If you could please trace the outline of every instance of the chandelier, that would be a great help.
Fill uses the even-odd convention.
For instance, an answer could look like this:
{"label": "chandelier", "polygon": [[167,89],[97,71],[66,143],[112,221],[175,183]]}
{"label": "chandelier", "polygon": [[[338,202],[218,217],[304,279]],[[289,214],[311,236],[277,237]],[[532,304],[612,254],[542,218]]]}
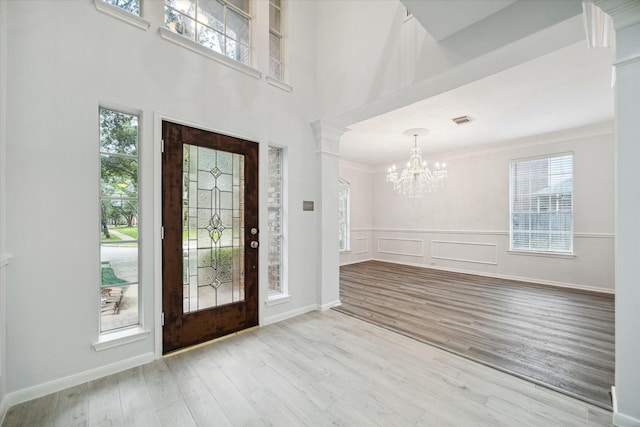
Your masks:
{"label": "chandelier", "polygon": [[417,136],[424,136],[428,134],[428,129],[417,128],[404,131],[403,136],[414,136],[414,146],[411,150],[409,160],[405,169],[398,175],[395,164],[387,170],[386,181],[392,183],[395,191],[411,198],[421,197],[427,192],[431,192],[436,190],[442,185],[447,177],[447,172],[445,163],[435,163],[435,170],[430,170],[427,166],[427,162],[422,160],[421,151],[417,144]]}

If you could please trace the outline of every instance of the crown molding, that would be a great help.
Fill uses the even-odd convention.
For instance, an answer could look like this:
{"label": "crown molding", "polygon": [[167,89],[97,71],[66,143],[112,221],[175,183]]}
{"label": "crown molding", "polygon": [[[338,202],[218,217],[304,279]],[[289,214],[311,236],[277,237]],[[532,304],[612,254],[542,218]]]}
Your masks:
{"label": "crown molding", "polygon": [[[476,149],[470,148],[454,151],[435,153],[431,156],[437,156],[442,161],[482,156],[532,147],[558,143],[579,139],[602,135],[615,135],[615,127],[613,121],[607,121],[598,124],[532,136],[485,145],[480,146]],[[386,172],[387,168],[380,164],[373,168],[375,172]]]}
{"label": "crown molding", "polygon": [[620,30],[629,26],[640,23],[640,0],[628,0],[624,1],[616,0],[595,0],[593,3],[613,18],[615,29]]}
{"label": "crown molding", "polygon": [[340,162],[340,167],[344,167],[344,168],[360,172],[369,173],[371,174],[376,172],[376,168],[366,165],[341,159]]}

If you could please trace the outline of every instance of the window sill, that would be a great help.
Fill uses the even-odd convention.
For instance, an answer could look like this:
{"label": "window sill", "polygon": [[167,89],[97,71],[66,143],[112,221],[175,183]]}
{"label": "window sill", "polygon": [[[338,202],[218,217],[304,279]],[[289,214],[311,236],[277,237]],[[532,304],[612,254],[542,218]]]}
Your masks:
{"label": "window sill", "polygon": [[145,330],[139,326],[137,327],[129,328],[112,332],[105,333],[100,335],[98,342],[92,344],[95,350],[96,351],[100,351],[145,339],[149,336],[150,332],[149,330]]}
{"label": "window sill", "polygon": [[145,31],[149,29],[151,23],[145,19],[126,11],[123,9],[105,2],[104,0],[94,0],[95,6],[97,10],[136,27]]}
{"label": "window sill", "polygon": [[256,79],[261,79],[263,73],[253,68],[203,46],[174,32],[163,27],[159,27],[159,33],[162,38],[201,55],[207,58],[241,72]]}
{"label": "window sill", "polygon": [[575,253],[569,253],[547,252],[521,251],[515,250],[510,250],[506,252],[510,255],[519,255],[532,256],[545,257],[565,259],[575,259],[576,257]]}
{"label": "window sill", "polygon": [[344,255],[350,254],[353,252],[349,249],[345,250],[340,250],[339,254]]}
{"label": "window sill", "polygon": [[273,295],[268,297],[264,304],[268,307],[288,302],[291,300],[291,296],[287,294],[275,294]]}
{"label": "window sill", "polygon": [[268,76],[266,76],[266,81],[271,85],[289,93],[292,92],[293,88],[292,86],[278,79]]}

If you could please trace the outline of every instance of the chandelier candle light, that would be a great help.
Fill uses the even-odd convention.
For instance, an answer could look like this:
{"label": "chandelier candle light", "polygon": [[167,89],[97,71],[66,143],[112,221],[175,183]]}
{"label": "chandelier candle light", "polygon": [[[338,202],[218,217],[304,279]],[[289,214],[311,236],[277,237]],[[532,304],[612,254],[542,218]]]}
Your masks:
{"label": "chandelier candle light", "polygon": [[421,128],[416,128],[403,131],[403,136],[414,136],[414,146],[410,152],[410,157],[406,168],[398,175],[395,165],[388,169],[386,177],[386,182],[392,183],[396,191],[411,198],[421,197],[427,192],[431,192],[437,190],[443,183],[447,176],[447,172],[445,163],[436,163],[433,171],[427,167],[427,162],[422,160],[421,151],[417,144],[417,136],[427,136],[429,130]]}

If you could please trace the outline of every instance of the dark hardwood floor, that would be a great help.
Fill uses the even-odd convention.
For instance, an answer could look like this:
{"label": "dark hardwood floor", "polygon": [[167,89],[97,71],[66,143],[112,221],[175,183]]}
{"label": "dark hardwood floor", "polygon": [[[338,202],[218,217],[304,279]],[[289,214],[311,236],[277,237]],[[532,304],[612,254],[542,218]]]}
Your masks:
{"label": "dark hardwood floor", "polygon": [[447,350],[484,364],[535,382],[604,408],[611,409],[609,390],[614,381],[614,296],[610,295],[430,269],[375,261],[370,261],[340,267],[340,295],[342,303],[336,310]]}

